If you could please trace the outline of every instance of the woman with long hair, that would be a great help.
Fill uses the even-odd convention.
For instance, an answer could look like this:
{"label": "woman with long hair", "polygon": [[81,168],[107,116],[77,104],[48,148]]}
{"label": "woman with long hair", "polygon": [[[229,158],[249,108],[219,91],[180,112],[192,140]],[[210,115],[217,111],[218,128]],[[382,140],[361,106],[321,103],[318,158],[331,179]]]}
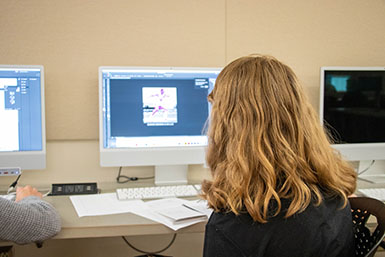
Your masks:
{"label": "woman with long hair", "polygon": [[320,120],[307,99],[299,82],[292,69],[271,56],[252,55],[237,59],[225,67],[219,75],[213,90],[208,97],[212,105],[208,128],[209,143],[206,158],[212,174],[212,180],[203,182],[203,196],[214,211],[206,227],[204,250],[204,257],[248,256],[281,257],[334,257],[354,256],[354,244],[351,213],[347,197],[356,190],[356,173],[330,145],[331,141],[320,124]]}

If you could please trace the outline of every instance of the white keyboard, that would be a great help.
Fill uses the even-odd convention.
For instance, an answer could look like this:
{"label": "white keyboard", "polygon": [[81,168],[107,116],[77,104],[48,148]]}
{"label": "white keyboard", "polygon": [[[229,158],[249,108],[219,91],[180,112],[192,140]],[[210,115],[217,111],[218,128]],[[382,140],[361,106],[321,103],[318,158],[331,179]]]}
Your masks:
{"label": "white keyboard", "polygon": [[154,199],[176,197],[187,197],[196,196],[200,193],[201,185],[175,185],[173,186],[161,186],[147,187],[125,188],[117,189],[116,191],[118,200],[122,200],[143,199]]}
{"label": "white keyboard", "polygon": [[385,188],[371,188],[369,189],[359,189],[359,191],[363,194],[368,197],[377,199],[381,201],[385,201]]}

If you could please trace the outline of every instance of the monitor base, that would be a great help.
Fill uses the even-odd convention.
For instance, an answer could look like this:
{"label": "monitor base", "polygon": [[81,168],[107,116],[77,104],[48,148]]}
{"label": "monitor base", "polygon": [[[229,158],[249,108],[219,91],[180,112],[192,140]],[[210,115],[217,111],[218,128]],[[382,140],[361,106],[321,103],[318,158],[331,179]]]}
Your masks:
{"label": "monitor base", "polygon": [[155,167],[155,184],[158,185],[176,185],[187,184],[188,165],[158,165],[156,166]]}

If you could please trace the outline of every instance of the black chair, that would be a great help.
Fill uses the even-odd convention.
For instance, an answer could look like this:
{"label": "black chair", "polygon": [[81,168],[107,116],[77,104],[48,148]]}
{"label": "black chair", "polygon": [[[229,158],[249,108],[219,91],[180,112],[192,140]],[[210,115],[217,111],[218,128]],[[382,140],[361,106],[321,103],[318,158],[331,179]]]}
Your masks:
{"label": "black chair", "polygon": [[[356,256],[361,257],[373,257],[376,252],[378,247],[382,242],[385,236],[385,204],[378,200],[372,198],[362,197],[353,197],[349,199],[351,207],[355,240],[355,248]],[[370,215],[376,216],[377,221],[377,225],[369,229],[367,222]]]}

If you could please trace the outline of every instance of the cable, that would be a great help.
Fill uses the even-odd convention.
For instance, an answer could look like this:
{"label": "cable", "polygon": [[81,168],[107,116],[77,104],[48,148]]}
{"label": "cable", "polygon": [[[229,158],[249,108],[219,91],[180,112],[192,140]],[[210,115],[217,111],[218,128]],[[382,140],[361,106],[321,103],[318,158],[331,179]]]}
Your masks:
{"label": "cable", "polygon": [[[10,195],[15,195],[16,193],[17,192],[12,192],[11,194],[11,191],[15,189],[16,185],[17,185],[19,180],[21,176],[21,174],[19,174],[17,178],[9,187],[7,191],[7,194]],[[44,197],[48,196],[51,192],[51,191],[50,189],[47,193],[43,194],[42,193],[42,197]]]}
{"label": "cable", "polygon": [[13,190],[14,190],[17,184],[19,179],[21,176],[21,174],[19,174],[17,178],[9,187],[7,191],[7,195],[8,194]]}
{"label": "cable", "polygon": [[368,167],[361,171],[357,171],[357,174],[360,175],[364,173],[370,169],[373,165],[375,162],[375,160],[372,160],[372,161],[369,165]]}
{"label": "cable", "polygon": [[174,242],[176,238],[177,234],[175,233],[173,236],[173,237],[169,244],[164,248],[160,250],[156,251],[154,251],[150,252],[141,250],[137,248],[128,242],[126,238],[123,235],[122,237],[126,244],[136,251],[141,253],[148,254],[156,254],[161,253],[165,251],[169,248],[171,247]]}
{"label": "cable", "polygon": [[146,179],[153,179],[154,177],[155,176],[147,177],[131,177],[123,175],[121,175],[122,166],[119,167],[118,175],[116,179],[117,183],[121,183],[119,184],[126,183],[131,181],[135,181],[143,179],[143,180]]}
{"label": "cable", "polygon": [[51,191],[50,189],[49,191],[44,194],[42,194],[42,197],[46,197],[46,196],[50,195]]}

